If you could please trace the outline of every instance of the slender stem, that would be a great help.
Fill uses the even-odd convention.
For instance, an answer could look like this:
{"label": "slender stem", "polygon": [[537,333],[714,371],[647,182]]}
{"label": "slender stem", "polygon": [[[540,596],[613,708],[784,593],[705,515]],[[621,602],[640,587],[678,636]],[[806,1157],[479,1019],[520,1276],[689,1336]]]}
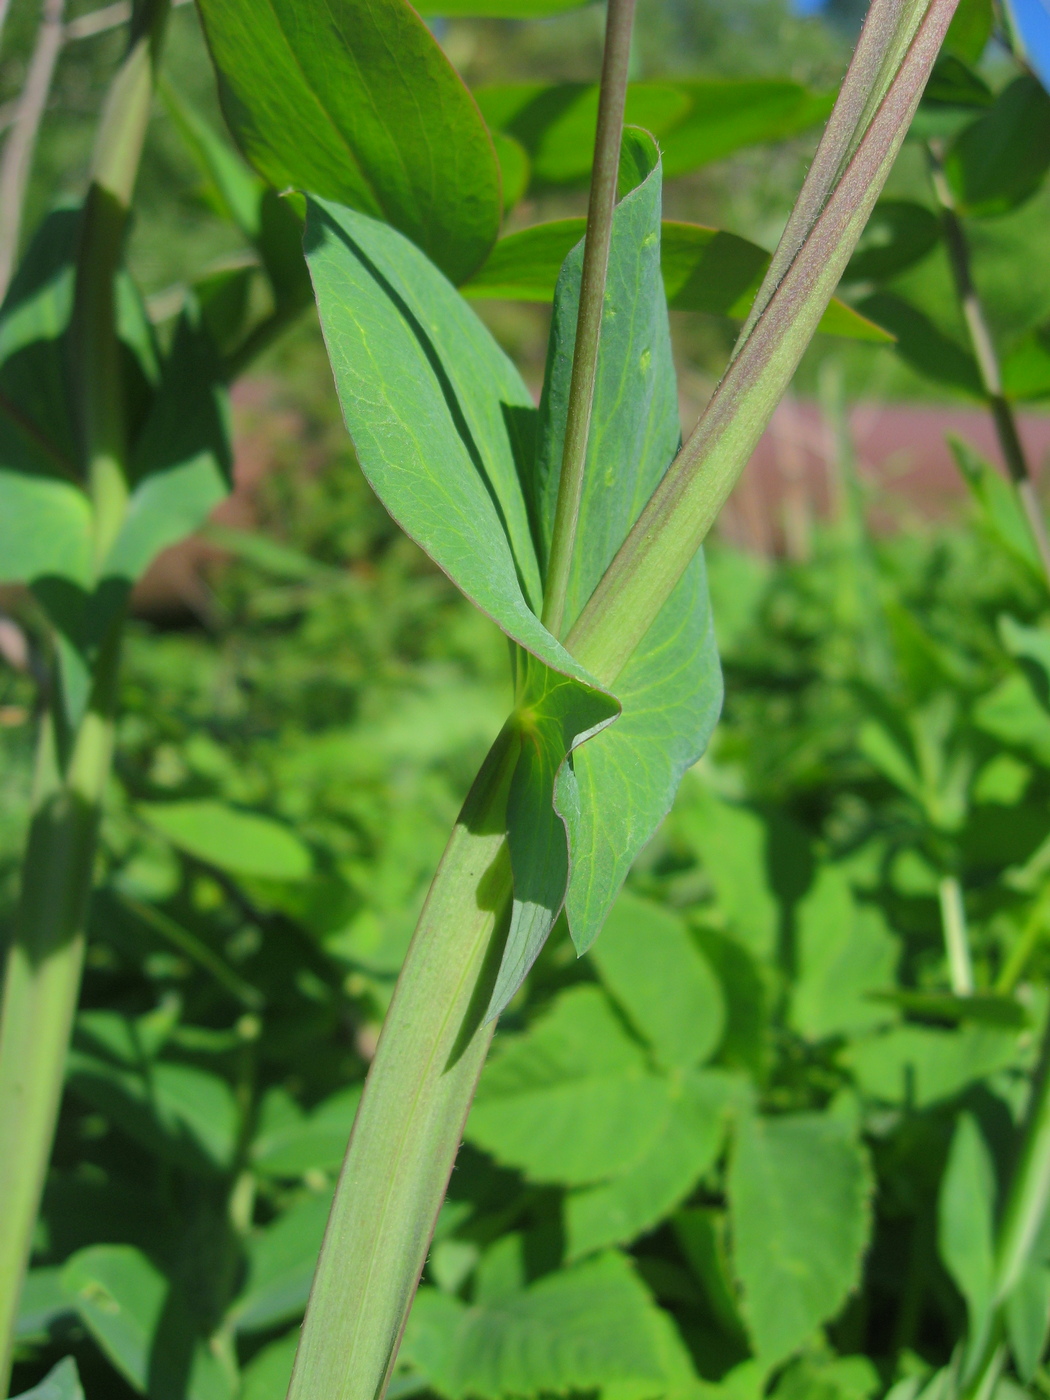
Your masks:
{"label": "slender stem", "polygon": [[109,773],[112,738],[112,718],[119,646],[119,627],[112,628],[98,665],[92,703],[80,726],[66,775],[59,773],[54,721],[47,717],[41,728],[32,822],[22,872],[22,891],[13,940],[7,958],[0,1018],[0,1140],[7,1144],[0,1156],[0,1208],[5,1226],[0,1232],[0,1393],[6,1394],[17,1308],[48,1163],[61,1094],[68,1042],[78,996],[84,948],[84,925],[102,793]]}
{"label": "slender stem", "polygon": [[1047,579],[1050,584],[1050,546],[1045,519],[1037,496],[1012,405],[1004,395],[999,359],[981,299],[973,281],[969,245],[952,190],[944,171],[940,142],[930,141],[928,147],[931,181],[938,202],[956,291],[1005,464],[1019,498]]}
{"label": "slender stem", "polygon": [[[0,160],[0,300],[6,292],[17,259],[24,204],[37,137],[50,90],[56,64],[64,42],[64,0],[43,0],[41,21],[23,89],[18,102],[15,119]],[[4,0],[0,0],[0,30],[7,12]]]}
{"label": "slender stem", "polygon": [[1012,1175],[998,1234],[996,1254],[996,1301],[1002,1303],[1014,1288],[1029,1257],[1050,1199],[1050,1023],[1048,1023],[1042,1043],[1038,1065],[1035,1073],[1018,1156]]}
{"label": "slender stem", "polygon": [[949,964],[950,983],[953,993],[959,996],[968,996],[974,993],[974,980],[961,885],[957,877],[948,874],[939,881],[938,890],[944,940]]}
{"label": "slender stem", "polygon": [[2,39],[3,32],[10,6],[10,0],[0,0],[0,39]]}
{"label": "slender stem", "polygon": [[607,18],[594,159],[589,202],[572,370],[554,525],[544,593],[542,621],[555,636],[561,635],[585,472],[620,154],[635,0],[608,0]]}
{"label": "slender stem", "polygon": [[1017,940],[1001,970],[995,985],[995,992],[1004,995],[1011,994],[1022,976],[1033,953],[1047,933],[1050,910],[1050,886],[1046,886],[1033,905]]}
{"label": "slender stem", "polygon": [[501,734],[479,774],[446,848],[400,975],[358,1110],[311,1292],[291,1382],[288,1400],[380,1400],[387,1384],[494,1025],[484,1020],[507,932],[511,886],[505,815],[507,791],[519,747],[509,728]]}

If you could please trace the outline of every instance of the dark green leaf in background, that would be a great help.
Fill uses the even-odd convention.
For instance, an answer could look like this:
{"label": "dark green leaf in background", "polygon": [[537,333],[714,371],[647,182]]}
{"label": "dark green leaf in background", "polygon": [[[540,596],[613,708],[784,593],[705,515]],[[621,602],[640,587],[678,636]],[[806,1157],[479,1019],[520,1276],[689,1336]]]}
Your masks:
{"label": "dark green leaf in background", "polygon": [[248,1269],[244,1289],[231,1306],[228,1321],[241,1333],[263,1332],[303,1316],[331,1204],[331,1191],[299,1200],[283,1213],[275,1222],[255,1232],[248,1243]]}
{"label": "dark green leaf in background", "polygon": [[713,971],[679,919],[656,904],[626,893],[620,896],[591,955],[606,988],[625,1011],[636,1031],[653,1047],[655,1057],[666,1070],[700,1065],[717,1049],[726,1017],[721,989]]}
{"label": "dark green leaf in background", "polygon": [[471,96],[414,10],[402,0],[268,0],[260,6],[248,0],[204,0],[201,10],[212,56],[221,75],[221,95],[227,119],[248,159],[277,190],[292,186],[389,221],[422,248],[454,281],[464,280],[484,259],[498,231],[501,210],[499,168],[490,138]]}
{"label": "dark green leaf in background", "polygon": [[879,291],[861,300],[857,309],[896,338],[896,352],[913,368],[935,381],[977,397],[983,396],[980,374],[975,360],[969,351],[939,328],[926,314],[894,293]]}
{"label": "dark green leaf in background", "polygon": [[1005,357],[1002,368],[1004,388],[1007,396],[1019,400],[1036,400],[1050,397],[1050,323],[1044,323],[1028,332]]}
{"label": "dark green leaf in background", "polygon": [[251,876],[282,881],[302,881],[309,877],[314,863],[310,851],[288,826],[256,813],[241,811],[212,800],[192,800],[177,802],[141,804],[137,810],[146,821],[186,854],[237,876]]}
{"label": "dark green leaf in background", "polygon": [[966,442],[954,435],[948,435],[947,441],[957,465],[966,483],[986,529],[997,542],[1037,574],[1041,572],[1042,566],[1016,493],[1002,472],[998,470]]}
{"label": "dark green leaf in background", "polygon": [[914,202],[894,199],[883,199],[877,203],[843,275],[843,283],[888,280],[921,260],[934,248],[941,238],[941,222],[931,210]]}
{"label": "dark green leaf in background", "polygon": [[1034,76],[1026,75],[1016,79],[997,96],[994,107],[960,134],[948,153],[945,168],[963,211],[982,216],[1006,213],[1036,192],[1050,167],[1050,96]]}
{"label": "dark green leaf in background", "polygon": [[784,1359],[807,1341],[818,1325],[836,1315],[859,1280],[861,1260],[869,1238],[871,1177],[866,1154],[845,1122],[827,1115],[800,1114],[766,1118],[746,1116],[738,1128],[728,1179],[734,1267],[742,1290],[741,1308],[758,1357],[770,1366]]}

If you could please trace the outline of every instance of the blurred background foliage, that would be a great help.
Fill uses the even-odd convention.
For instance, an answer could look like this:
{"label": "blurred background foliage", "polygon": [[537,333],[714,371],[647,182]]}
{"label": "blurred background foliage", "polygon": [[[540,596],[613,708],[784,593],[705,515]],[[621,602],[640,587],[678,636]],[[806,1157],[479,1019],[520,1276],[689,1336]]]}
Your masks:
{"label": "blurred background foliage", "polygon": [[[1050,975],[1050,739],[1045,584],[977,497],[953,519],[872,535],[873,486],[857,476],[843,403],[856,399],[957,401],[885,349],[819,337],[798,375],[796,394],[818,399],[831,436],[832,508],[796,559],[763,557],[716,538],[707,554],[727,691],[723,720],[593,955],[579,962],[557,931],[505,1019],[449,1196],[391,1394],[698,1396],[852,1399],[886,1392],[911,1400],[948,1360],[976,1305],[948,1240],[972,1123],[991,1165],[989,1212],[1023,1101]],[[72,1349],[91,1400],[145,1392],[154,1400],[279,1400],[353,1109],[417,912],[459,803],[509,704],[505,642],[391,524],[355,469],[312,310],[267,355],[236,397],[239,438],[266,460],[251,492],[252,534],[224,537],[193,598],[170,598],[134,620],[127,639],[117,761],[103,830],[83,1003],[22,1322],[16,1393]],[[633,77],[783,77],[831,90],[843,71],[860,16],[847,2],[804,16],[775,0],[640,0]],[[200,265],[241,256],[164,104],[157,103],[128,258],[158,320]],[[600,12],[586,9],[539,22],[443,20],[434,29],[468,83],[594,79],[600,57]],[[666,212],[774,245],[817,139],[812,133],[737,154],[669,185]],[[1007,348],[1050,316],[1050,186],[972,231],[974,259],[995,332]],[[37,154],[25,227],[82,186],[98,102],[123,44],[120,27],[65,45]],[[0,683],[0,919],[10,919],[28,807],[37,686],[18,639],[40,635],[29,598],[10,591]],[[735,335],[728,319],[673,313],[682,392],[694,412],[715,382]],[[164,69],[175,89],[219,125],[212,73],[192,6],[174,10]],[[544,307],[485,302],[479,310],[538,390],[549,315]],[[889,283],[949,334],[963,334],[943,246]],[[38,18],[34,5],[14,0],[0,61],[0,121],[20,90]],[[1045,1310],[1003,1386],[1046,1394]],[[943,943],[952,917],[967,930],[978,997],[962,1005]],[[906,146],[887,193],[932,207],[923,152]],[[530,194],[513,224],[583,211],[581,190]],[[980,70],[994,89],[1015,71],[993,43]]]}

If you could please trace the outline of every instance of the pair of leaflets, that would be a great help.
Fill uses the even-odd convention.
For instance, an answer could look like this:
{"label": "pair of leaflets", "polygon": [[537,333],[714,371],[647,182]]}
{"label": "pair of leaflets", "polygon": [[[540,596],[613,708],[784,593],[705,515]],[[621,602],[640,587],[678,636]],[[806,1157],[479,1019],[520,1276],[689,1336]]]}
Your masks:
{"label": "pair of leaflets", "polygon": [[[542,583],[556,501],[583,248],[570,251],[557,286],[545,388],[538,412],[516,370],[449,282],[411,243],[387,225],[329,201],[310,198],[305,247],[343,412],[364,473],[394,518],[427,552],[470,600],[501,627],[515,647],[516,704],[508,725],[519,750],[508,801],[508,832],[515,890],[510,932],[489,1013],[496,1014],[516,991],[565,902],[570,930],[580,952],[596,937],[631,864],[670,805],[682,774],[702,753],[721,704],[721,682],[702,561],[698,556],[611,692],[581,668],[541,623]],[[649,135],[631,131],[625,140],[619,203],[614,220],[596,390],[577,548],[570,580],[566,624],[570,626],[677,450],[680,432],[660,255],[661,174],[658,151]]]}

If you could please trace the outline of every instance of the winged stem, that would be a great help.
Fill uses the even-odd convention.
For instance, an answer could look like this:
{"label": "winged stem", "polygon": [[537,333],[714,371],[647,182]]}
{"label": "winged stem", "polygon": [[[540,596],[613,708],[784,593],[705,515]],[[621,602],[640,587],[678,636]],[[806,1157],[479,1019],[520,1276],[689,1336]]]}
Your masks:
{"label": "winged stem", "polygon": [[623,126],[635,0],[608,0],[607,19],[595,149],[589,201],[573,361],[555,518],[544,592],[542,621],[555,636],[561,635],[582,494],[595,383]]}
{"label": "winged stem", "polygon": [[[87,709],[74,734],[68,735],[61,695],[55,694],[41,729],[32,822],[22,870],[21,896],[6,965],[0,1023],[0,1141],[16,1146],[0,1155],[0,1365],[0,1393],[5,1393],[10,1369],[14,1324],[57,1118],[68,1043],[80,988],[87,908],[101,802],[110,769],[121,628],[119,617],[100,641]],[[124,410],[114,302],[114,280],[149,113],[155,64],[169,0],[155,0],[145,10],[126,57],[111,86],[97,136],[77,262],[73,346],[74,370],[79,389],[85,474],[94,506],[96,560],[103,558],[120,526],[126,503]]]}

